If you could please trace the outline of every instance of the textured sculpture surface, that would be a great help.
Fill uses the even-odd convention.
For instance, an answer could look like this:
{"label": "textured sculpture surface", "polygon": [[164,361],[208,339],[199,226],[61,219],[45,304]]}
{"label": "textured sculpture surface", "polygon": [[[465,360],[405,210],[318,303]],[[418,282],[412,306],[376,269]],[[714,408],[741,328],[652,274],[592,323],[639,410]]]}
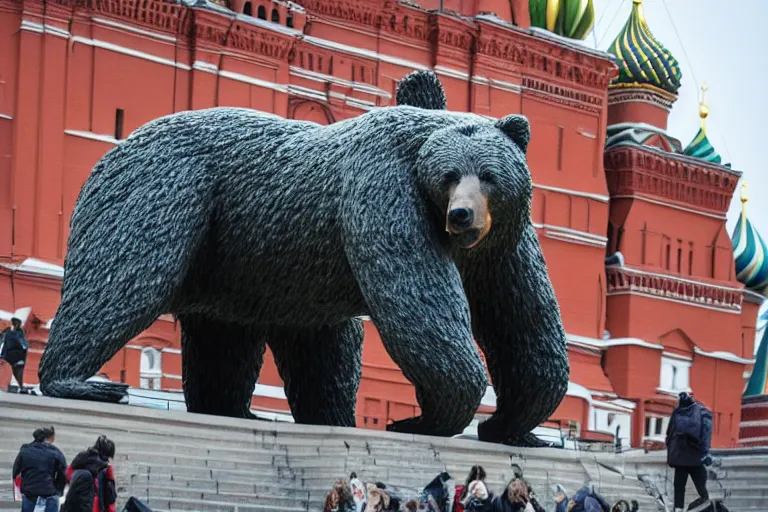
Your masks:
{"label": "textured sculpture surface", "polygon": [[[50,396],[113,401],[124,397],[124,385],[85,381],[162,313],[174,313],[181,323],[184,392],[189,411],[250,418],[249,405],[267,343],[273,352],[296,423],[355,426],[355,397],[360,382],[363,331],[359,315],[371,315],[389,354],[415,386],[422,415],[389,425],[393,431],[439,435],[459,434],[471,421],[488,386],[487,374],[472,337],[484,351],[497,397],[497,412],[478,429],[482,440],[515,444],[531,442],[528,433],[551,414],[565,395],[568,379],[566,344],[559,309],[530,217],[532,185],[525,154],[531,130],[525,117],[513,115],[495,121],[472,114],[447,112],[440,82],[417,72],[402,84],[397,107],[382,108],[329,126],[287,119],[246,109],[222,108],[183,112],[160,118],[139,128],[97,162],[79,197],[72,218],[62,297],[39,370],[42,391]],[[406,89],[432,84],[433,97]]]}

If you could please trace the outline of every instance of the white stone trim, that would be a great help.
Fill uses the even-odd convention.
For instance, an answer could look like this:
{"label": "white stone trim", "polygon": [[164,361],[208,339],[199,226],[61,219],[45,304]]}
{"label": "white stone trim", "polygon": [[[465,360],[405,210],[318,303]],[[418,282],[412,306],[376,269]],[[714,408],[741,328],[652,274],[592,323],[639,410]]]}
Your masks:
{"label": "white stone trim", "polygon": [[315,81],[322,82],[329,82],[373,95],[383,97],[387,99],[391,99],[391,94],[377,87],[360,82],[355,82],[342,79],[334,76],[308,70],[295,66],[290,66],[289,71],[291,75],[296,76]]}
{"label": "white stone trim", "polygon": [[632,414],[632,409],[616,404],[609,402],[598,400],[593,400],[593,404],[594,408],[623,413],[626,414]]}
{"label": "white stone trim", "polygon": [[662,350],[665,348],[660,344],[654,344],[638,338],[614,338],[606,340],[602,340],[573,334],[566,334],[567,341],[572,344],[586,346],[592,348],[598,348],[602,349],[617,346],[637,346],[658,350]]}
{"label": "white stone trim", "polygon": [[174,61],[166,58],[125,47],[104,41],[77,36],[73,36],[70,40],[74,43],[79,43],[135,57],[160,64],[184,70],[192,70],[189,65]]}
{"label": "white stone trim", "polygon": [[759,420],[743,421],[739,423],[740,428],[755,427],[768,427],[768,419],[763,419],[765,420]]}
{"label": "white stone trim", "polygon": [[761,294],[755,292],[746,288],[743,290],[744,294],[744,299],[750,302],[758,304],[762,306],[768,298]]}
{"label": "white stone trim", "polygon": [[768,442],[768,436],[761,436],[759,437],[744,438],[740,438],[739,437],[738,442],[742,444],[751,443],[756,443],[758,442],[763,443]]}
{"label": "white stone trim", "polygon": [[584,192],[575,190],[533,183],[533,187],[538,189],[561,193],[586,198],[605,203],[609,203],[611,198],[607,195]]}
{"label": "white stone trim", "polygon": [[694,346],[694,353],[701,356],[721,360],[737,363],[744,364],[755,364],[755,359],[749,359],[743,358],[732,353],[724,351],[720,351],[708,352],[703,350],[696,346]]}
{"label": "white stone trim", "polygon": [[690,366],[693,359],[692,357],[686,356],[681,355],[665,351],[661,353],[663,357],[666,357],[672,359],[676,359],[682,361],[686,361],[690,364],[687,365]]}
{"label": "white stone trim", "polygon": [[30,257],[17,264],[10,263],[0,264],[0,265],[13,271],[18,271],[36,275],[40,275],[59,278],[63,278],[64,271],[63,267],[55,264],[49,263],[39,259]]}
{"label": "white stone trim", "polygon": [[436,65],[433,69],[436,74],[458,79],[466,81],[469,80],[469,76],[466,72],[449,67],[446,66]]}
{"label": "white stone trim", "polygon": [[18,309],[13,312],[2,310],[0,310],[0,320],[9,321],[15,317],[22,321],[22,325],[26,322],[29,316],[32,311],[32,307],[24,307]]}
{"label": "white stone trim", "polygon": [[218,73],[218,66],[214,64],[205,61],[197,60],[192,64],[192,69],[195,70],[216,74]]}
{"label": "white stone trim", "polygon": [[107,143],[115,145],[119,144],[120,142],[112,136],[104,134],[99,134],[87,131],[73,130],[65,129],[64,133],[68,135]]}
{"label": "white stone trim", "polygon": [[516,94],[520,94],[522,90],[522,85],[495,79],[480,75],[473,75],[470,82],[480,85],[485,85],[496,89],[514,93]]}
{"label": "white stone trim", "polygon": [[39,24],[26,19],[22,19],[20,29],[24,31],[36,32],[41,34],[45,33],[53,35],[60,38],[68,39],[71,34],[66,30],[47,24]]}
{"label": "white stone trim", "polygon": [[554,225],[537,223],[533,223],[533,227],[545,230],[544,234],[546,237],[567,242],[574,243],[596,247],[604,248],[607,243],[607,237],[595,234]]}
{"label": "white stone trim", "polygon": [[747,408],[751,409],[754,408],[768,408],[768,401],[764,401],[762,402],[756,402],[746,403],[742,405],[742,409],[747,409]]}
{"label": "white stone trim", "polygon": [[13,118],[11,115],[7,114],[0,113],[0,119],[13,120]]}
{"label": "white stone trim", "polygon": [[179,349],[168,347],[161,349],[161,352],[165,353],[174,354],[181,354],[181,350]]}

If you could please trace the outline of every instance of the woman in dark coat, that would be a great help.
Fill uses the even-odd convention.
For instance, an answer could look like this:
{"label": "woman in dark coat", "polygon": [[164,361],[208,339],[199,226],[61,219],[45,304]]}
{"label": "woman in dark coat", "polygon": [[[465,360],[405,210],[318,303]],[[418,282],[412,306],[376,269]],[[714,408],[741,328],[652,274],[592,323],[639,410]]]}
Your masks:
{"label": "woman in dark coat", "polygon": [[21,320],[15,317],[11,319],[11,326],[2,332],[4,344],[3,349],[3,358],[8,362],[11,367],[13,375],[18,384],[18,389],[20,393],[23,388],[23,377],[28,348],[28,345],[25,338]]}
{"label": "woman in dark coat", "polygon": [[667,429],[666,440],[668,465],[675,469],[674,482],[674,506],[676,512],[682,511],[685,505],[685,490],[688,478],[690,476],[699,495],[702,500],[708,500],[709,496],[706,488],[707,472],[704,465],[711,464],[711,458],[709,454],[712,430],[712,413],[700,403],[696,402],[690,394],[683,392],[679,394],[678,405],[673,412]]}

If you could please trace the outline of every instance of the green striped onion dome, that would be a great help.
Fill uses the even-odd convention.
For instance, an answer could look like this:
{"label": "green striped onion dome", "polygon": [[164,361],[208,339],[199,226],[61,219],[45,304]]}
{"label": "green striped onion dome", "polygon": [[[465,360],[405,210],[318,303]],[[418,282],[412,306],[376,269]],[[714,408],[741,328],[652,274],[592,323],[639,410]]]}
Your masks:
{"label": "green striped onion dome", "polygon": [[679,63],[672,55],[652,34],[645,20],[641,0],[633,0],[633,7],[630,17],[607,51],[615,56],[619,67],[619,75],[612,84],[625,85],[652,86],[676,95],[681,83],[682,74]]}
{"label": "green striped onion dome", "polygon": [[581,40],[585,39],[592,29],[595,21],[595,14],[593,0],[529,0],[529,7],[532,26],[542,28],[561,36]]}
{"label": "green striped onion dome", "polygon": [[710,142],[706,135],[706,129],[702,126],[692,141],[684,150],[684,154],[694,157],[702,159],[711,163],[721,164],[722,159]]}
{"label": "green striped onion dome", "polygon": [[765,329],[759,345],[758,351],[755,357],[755,363],[743,396],[755,396],[768,394],[768,328]]}
{"label": "green striped onion dome", "polygon": [[746,186],[742,184],[742,199],[743,207],[732,237],[735,261],[736,278],[748,289],[757,293],[764,294],[768,291],[768,249],[764,241],[748,219],[746,213],[746,204],[747,200],[745,192]]}

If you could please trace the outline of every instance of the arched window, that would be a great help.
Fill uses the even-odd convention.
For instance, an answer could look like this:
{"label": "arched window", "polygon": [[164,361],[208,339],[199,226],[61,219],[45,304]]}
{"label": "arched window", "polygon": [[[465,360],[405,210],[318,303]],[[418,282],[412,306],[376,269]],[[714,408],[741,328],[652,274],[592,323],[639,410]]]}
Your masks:
{"label": "arched window", "polygon": [[272,9],[271,14],[271,21],[275,23],[280,23],[280,17],[279,13],[277,9]]}
{"label": "arched window", "polygon": [[252,16],[252,4],[250,1],[246,1],[244,5],[243,10],[243,14],[250,16]]}
{"label": "arched window", "polygon": [[161,390],[162,366],[162,353],[154,348],[148,347],[142,350],[140,366],[140,387],[146,389]]}
{"label": "arched window", "polygon": [[257,17],[260,19],[266,20],[266,10],[264,6],[262,5],[263,6],[259,6],[257,10]]}

